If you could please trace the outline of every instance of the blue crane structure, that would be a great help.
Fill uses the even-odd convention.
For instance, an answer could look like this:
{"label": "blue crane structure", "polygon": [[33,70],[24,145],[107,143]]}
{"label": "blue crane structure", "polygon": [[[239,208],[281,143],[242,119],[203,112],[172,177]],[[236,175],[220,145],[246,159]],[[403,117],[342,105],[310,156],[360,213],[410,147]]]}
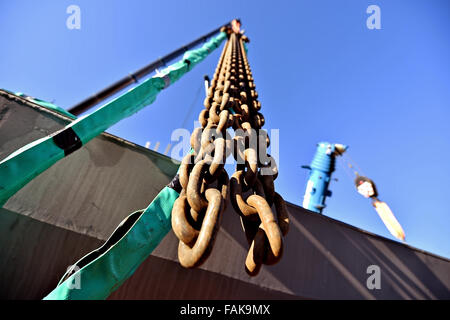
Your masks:
{"label": "blue crane structure", "polygon": [[301,167],[311,170],[307,184],[303,202],[303,207],[309,210],[321,213],[326,206],[325,203],[326,197],[331,197],[331,191],[328,189],[332,173],[335,169],[336,156],[342,155],[347,150],[347,146],[340,144],[335,144],[327,142],[318,143],[316,152],[310,166],[303,166]]}

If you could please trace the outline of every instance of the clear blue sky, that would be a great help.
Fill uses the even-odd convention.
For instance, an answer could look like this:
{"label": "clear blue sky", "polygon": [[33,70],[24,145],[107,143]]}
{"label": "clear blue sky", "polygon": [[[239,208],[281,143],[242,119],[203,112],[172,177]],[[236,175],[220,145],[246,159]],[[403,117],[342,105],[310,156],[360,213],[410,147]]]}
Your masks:
{"label": "clear blue sky", "polygon": [[[349,155],[378,186],[380,198],[389,204],[405,230],[407,243],[450,258],[450,220],[447,197],[450,172],[450,2],[429,0],[313,1],[113,1],[95,0],[47,1],[0,1],[0,29],[3,35],[0,53],[0,87],[25,93],[57,104],[66,109],[112,82],[235,17],[240,17],[249,39],[249,58],[266,121],[266,129],[280,128],[280,174],[276,184],[277,189],[290,202],[301,205],[308,172],[299,167],[311,161],[317,142],[325,140],[349,145]],[[212,75],[221,50],[217,50],[181,80],[159,95],[155,103],[112,128],[108,131],[144,146],[146,141],[160,141],[162,150],[170,141],[171,132],[186,123],[189,130],[202,107],[203,91],[198,95],[204,74]],[[331,184],[333,196],[323,214],[392,239],[368,201],[357,194],[340,161],[334,176],[340,180]],[[381,30],[369,30],[366,26],[366,7],[376,3],[381,9]],[[81,30],[66,29],[66,9],[71,3],[81,7]]]}

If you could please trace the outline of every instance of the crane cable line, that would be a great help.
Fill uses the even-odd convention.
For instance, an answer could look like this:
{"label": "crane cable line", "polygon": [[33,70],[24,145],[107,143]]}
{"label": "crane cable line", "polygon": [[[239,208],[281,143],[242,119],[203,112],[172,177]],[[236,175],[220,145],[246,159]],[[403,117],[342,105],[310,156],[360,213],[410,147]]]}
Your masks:
{"label": "crane cable line", "polygon": [[190,118],[195,106],[200,98],[202,89],[204,86],[203,81],[199,86],[195,94],[194,98],[192,102],[188,108],[186,115],[182,123],[181,128],[186,128],[188,122]]}
{"label": "crane cable line", "polygon": [[353,169],[355,168],[359,171],[356,171],[352,170],[354,174],[362,175],[365,176],[364,172],[362,170],[358,164],[352,159],[348,153],[344,153],[341,160],[345,163],[346,163],[349,169]]}

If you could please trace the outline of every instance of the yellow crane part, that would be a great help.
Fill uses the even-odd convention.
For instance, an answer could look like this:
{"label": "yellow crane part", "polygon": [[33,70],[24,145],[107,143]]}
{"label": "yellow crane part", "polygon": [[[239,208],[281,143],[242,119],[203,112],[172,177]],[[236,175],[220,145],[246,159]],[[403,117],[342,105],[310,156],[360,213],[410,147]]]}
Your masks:
{"label": "yellow crane part", "polygon": [[374,200],[373,205],[379,216],[385,225],[392,235],[399,239],[403,241],[405,241],[405,234],[401,226],[395,217],[388,205],[384,202],[378,200]]}

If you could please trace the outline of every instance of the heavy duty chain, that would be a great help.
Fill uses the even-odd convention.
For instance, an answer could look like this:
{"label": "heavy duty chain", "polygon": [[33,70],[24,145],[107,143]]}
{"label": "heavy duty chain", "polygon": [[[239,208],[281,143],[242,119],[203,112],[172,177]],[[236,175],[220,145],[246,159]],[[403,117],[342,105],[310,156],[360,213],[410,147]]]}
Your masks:
{"label": "heavy duty chain", "polygon": [[[228,110],[219,110],[218,104],[222,97],[224,90],[212,85],[209,89],[210,96],[214,93],[215,100],[213,105],[207,105],[205,110],[200,113],[202,127],[196,128],[191,135],[191,142],[192,152],[183,158],[179,171],[179,177],[182,188],[179,198],[175,201],[172,211],[172,229],[179,240],[178,257],[181,265],[188,268],[197,267],[205,261],[211,252],[220,224],[222,214],[228,200],[229,177],[224,168],[225,161],[231,150],[231,142],[226,143],[226,130],[232,123],[233,119]],[[228,40],[220,57],[213,81],[217,82],[219,73],[224,73],[226,64],[224,62],[231,54]],[[228,27],[225,31],[230,34]]]}
{"label": "heavy duty chain", "polygon": [[[259,112],[261,108],[244,47],[244,41],[249,41],[243,34],[226,29],[229,37],[224,47],[204,102],[204,107],[199,116],[200,127],[195,129],[191,136],[192,152],[184,157],[180,166],[179,174],[182,191],[173,208],[172,215],[172,227],[179,240],[178,256],[181,264],[185,267],[196,267],[206,260],[212,249],[228,197],[228,186],[230,182],[231,192],[230,200],[235,210],[239,215],[250,247],[245,264],[247,273],[253,276],[258,273],[262,264],[272,265],[280,261],[283,250],[283,237],[287,234],[289,226],[288,214],[284,200],[275,190],[274,184],[278,171],[274,160],[267,152],[270,141],[266,132],[261,129],[265,121],[263,115]],[[231,153],[237,162],[236,170],[229,182],[224,166],[226,159]],[[230,126],[235,130],[232,140],[227,130]],[[276,216],[272,210],[271,206],[275,206]]]}

